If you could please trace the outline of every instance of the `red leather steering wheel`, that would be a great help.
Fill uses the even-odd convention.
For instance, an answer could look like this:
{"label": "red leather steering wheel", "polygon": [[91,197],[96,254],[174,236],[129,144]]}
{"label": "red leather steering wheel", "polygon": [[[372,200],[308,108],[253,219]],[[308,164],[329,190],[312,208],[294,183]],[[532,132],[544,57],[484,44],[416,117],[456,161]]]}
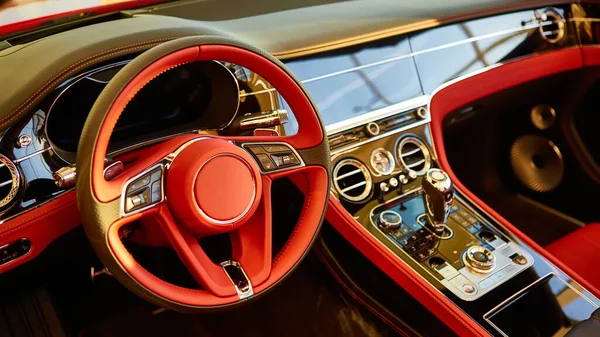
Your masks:
{"label": "red leather steering wheel", "polygon": [[[98,98],[87,119],[79,145],[77,160],[77,198],[85,231],[94,250],[113,276],[134,293],[158,305],[176,310],[190,312],[233,305],[257,297],[282,280],[303,258],[317,234],[325,212],[329,191],[329,151],[323,126],[316,108],[300,83],[282,63],[266,52],[229,38],[210,36],[198,36],[171,41],[149,50],[129,63],[111,80]],[[104,178],[104,162],[110,137],[122,111],[134,95],[154,78],[166,70],[187,63],[203,60],[217,60],[237,64],[258,73],[276,88],[290,106],[299,124],[299,132],[293,136],[273,137],[211,137],[194,134],[181,135],[147,149],[142,156],[117,177],[108,181]],[[119,229],[145,216],[152,216],[198,285],[199,289],[184,288],[160,279],[143,268],[124,246],[119,235]],[[274,257],[271,246],[271,181],[282,177],[289,177],[296,181],[303,181],[305,200],[300,218],[284,247]],[[197,242],[197,237],[228,233],[232,243],[232,259],[219,264],[213,263]],[[261,165],[261,159],[273,155],[286,159],[281,166]]]}

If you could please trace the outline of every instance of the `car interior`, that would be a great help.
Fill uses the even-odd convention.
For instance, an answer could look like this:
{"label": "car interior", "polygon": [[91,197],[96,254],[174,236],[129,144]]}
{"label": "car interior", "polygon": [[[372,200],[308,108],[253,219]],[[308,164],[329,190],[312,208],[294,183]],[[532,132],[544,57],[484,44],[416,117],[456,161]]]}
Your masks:
{"label": "car interior", "polygon": [[149,1],[140,0],[83,9],[0,26],[0,337],[178,336],[503,336],[577,337],[600,336],[600,209],[600,114],[600,2],[593,0],[420,0],[296,0],[287,2]]}

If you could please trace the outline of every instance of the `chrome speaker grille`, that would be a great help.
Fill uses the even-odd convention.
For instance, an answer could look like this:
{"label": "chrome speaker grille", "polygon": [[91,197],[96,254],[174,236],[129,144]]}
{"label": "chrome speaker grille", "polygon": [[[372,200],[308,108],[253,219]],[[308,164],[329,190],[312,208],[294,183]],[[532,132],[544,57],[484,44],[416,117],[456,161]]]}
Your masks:
{"label": "chrome speaker grille", "polygon": [[372,180],[369,172],[366,166],[360,161],[353,159],[342,159],[335,167],[333,173],[333,179],[334,187],[338,194],[349,201],[358,202],[362,201],[370,195],[372,187]]}
{"label": "chrome speaker grille", "polygon": [[406,171],[413,171],[419,176],[424,174],[431,166],[431,155],[426,145],[420,140],[414,137],[405,137],[398,143],[397,150],[398,161]]}

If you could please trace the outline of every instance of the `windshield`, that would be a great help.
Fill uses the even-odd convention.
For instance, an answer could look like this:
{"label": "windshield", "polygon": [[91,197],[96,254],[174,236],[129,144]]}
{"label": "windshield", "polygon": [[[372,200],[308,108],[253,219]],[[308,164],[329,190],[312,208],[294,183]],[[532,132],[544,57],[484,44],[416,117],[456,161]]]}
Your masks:
{"label": "windshield", "polygon": [[[92,15],[113,12],[126,9],[146,7],[160,3],[175,1],[179,0],[0,0],[0,35],[33,28],[54,19],[67,16],[75,18],[84,17],[84,14]],[[220,0],[180,0],[192,2],[197,10],[194,14],[194,19],[211,21],[216,20],[226,20],[275,12],[298,8],[334,3],[349,0]]]}
{"label": "windshield", "polygon": [[89,8],[94,8],[100,6],[113,5],[119,3],[128,3],[134,6],[138,1],[147,5],[148,1],[130,0],[0,0],[0,26],[12,24],[23,21],[26,21],[68,12],[83,10]]}

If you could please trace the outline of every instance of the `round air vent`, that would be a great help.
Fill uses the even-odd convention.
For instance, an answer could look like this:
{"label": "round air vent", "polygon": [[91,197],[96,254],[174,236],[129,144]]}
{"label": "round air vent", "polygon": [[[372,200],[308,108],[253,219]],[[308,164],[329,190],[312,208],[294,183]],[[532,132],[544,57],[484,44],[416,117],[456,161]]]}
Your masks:
{"label": "round air vent", "polygon": [[565,34],[565,24],[564,20],[559,13],[551,9],[547,9],[544,13],[538,15],[539,25],[539,31],[543,39],[547,41],[552,44],[560,42],[563,38]]}
{"label": "round air vent", "polygon": [[19,190],[20,182],[20,174],[16,166],[10,159],[3,155],[0,155],[0,208],[3,208],[12,202],[16,196]]}
{"label": "round air vent", "polygon": [[426,145],[420,140],[414,137],[404,137],[399,143],[397,149],[398,162],[408,171],[414,171],[418,176],[425,174],[431,166],[431,155]]}
{"label": "round air vent", "polygon": [[343,159],[335,166],[333,174],[334,187],[341,196],[350,201],[357,202],[362,201],[370,195],[372,186],[372,179],[366,166],[360,161],[353,159]]}

